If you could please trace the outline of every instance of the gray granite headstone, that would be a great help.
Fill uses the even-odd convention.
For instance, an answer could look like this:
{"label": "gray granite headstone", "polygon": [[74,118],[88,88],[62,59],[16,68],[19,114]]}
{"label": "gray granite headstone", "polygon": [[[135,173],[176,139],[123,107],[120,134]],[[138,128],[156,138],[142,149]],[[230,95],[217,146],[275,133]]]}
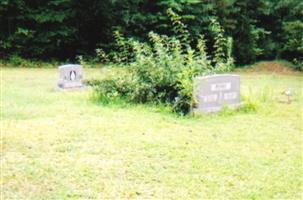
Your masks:
{"label": "gray granite headstone", "polygon": [[240,105],[240,75],[222,74],[219,75],[212,75],[208,76],[198,77],[194,79],[194,96],[196,103],[194,109],[193,108],[194,113],[203,113],[216,112],[221,110],[223,106],[236,107]]}
{"label": "gray granite headstone", "polygon": [[84,87],[82,80],[83,80],[83,67],[80,65],[70,64],[65,65],[59,66],[59,77],[58,86],[63,89],[67,89],[80,88]]}

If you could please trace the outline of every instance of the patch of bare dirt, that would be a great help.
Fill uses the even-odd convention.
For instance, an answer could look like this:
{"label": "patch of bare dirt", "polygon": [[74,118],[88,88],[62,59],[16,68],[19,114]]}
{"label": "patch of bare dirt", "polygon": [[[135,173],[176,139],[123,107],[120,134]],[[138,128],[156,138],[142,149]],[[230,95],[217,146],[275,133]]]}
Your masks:
{"label": "patch of bare dirt", "polygon": [[268,61],[263,61],[254,64],[249,67],[242,69],[239,71],[250,72],[266,72],[280,74],[286,74],[284,75],[291,74],[298,72],[296,71],[291,68],[291,64],[286,62]]}

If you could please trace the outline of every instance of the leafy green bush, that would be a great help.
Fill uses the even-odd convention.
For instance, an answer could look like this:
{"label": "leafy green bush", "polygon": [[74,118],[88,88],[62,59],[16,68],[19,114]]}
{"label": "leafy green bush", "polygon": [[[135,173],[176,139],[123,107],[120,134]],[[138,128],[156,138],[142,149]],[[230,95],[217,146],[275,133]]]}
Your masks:
{"label": "leafy green bush", "polygon": [[[233,60],[231,57],[231,39],[223,39],[223,30],[217,22],[216,26],[220,29],[214,49],[217,53],[213,60],[206,54],[205,38],[201,35],[199,39],[195,42],[191,40],[185,25],[181,22],[179,17],[170,9],[169,13],[174,26],[174,30],[179,33],[178,37],[170,37],[165,35],[161,35],[151,32],[148,34],[149,42],[144,43],[131,39],[127,40],[119,34],[119,41],[127,41],[122,44],[128,44],[127,48],[133,50],[129,53],[132,55],[132,62],[125,62],[127,70],[126,75],[95,82],[89,82],[96,87],[96,91],[99,95],[101,101],[104,102],[116,101],[118,99],[124,99],[130,102],[141,103],[151,102],[164,104],[172,106],[174,111],[181,114],[189,113],[194,102],[192,97],[193,87],[193,78],[200,75],[225,71],[233,66]],[[124,48],[122,48],[120,62],[124,61],[128,61],[129,56]],[[196,43],[196,47],[192,48],[190,43]],[[103,57],[103,51],[98,50]],[[222,45],[227,48],[221,49]],[[218,59],[219,53],[222,58]]]}
{"label": "leafy green bush", "polygon": [[294,59],[293,62],[294,66],[293,64],[295,70],[303,71],[303,58],[301,59]]}

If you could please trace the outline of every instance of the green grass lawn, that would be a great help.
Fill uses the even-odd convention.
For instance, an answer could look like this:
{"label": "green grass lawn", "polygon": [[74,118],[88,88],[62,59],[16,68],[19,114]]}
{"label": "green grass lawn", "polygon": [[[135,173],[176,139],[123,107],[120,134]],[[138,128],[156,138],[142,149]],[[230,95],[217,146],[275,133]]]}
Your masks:
{"label": "green grass lawn", "polygon": [[[302,90],[303,75],[298,73],[283,75],[261,72],[240,72],[242,83],[241,87],[243,96],[257,106],[257,110],[249,112],[224,112],[220,114],[196,117],[179,117],[152,106],[104,106],[90,100],[91,90],[71,92],[61,92],[56,89],[58,74],[56,69],[1,68],[2,73],[1,88],[1,199],[140,199],[302,199],[302,162],[303,146],[302,129],[302,107],[303,103]],[[110,69],[85,69],[86,78],[106,76],[112,73]],[[280,93],[290,86],[295,92],[292,103],[285,103],[286,98]]]}

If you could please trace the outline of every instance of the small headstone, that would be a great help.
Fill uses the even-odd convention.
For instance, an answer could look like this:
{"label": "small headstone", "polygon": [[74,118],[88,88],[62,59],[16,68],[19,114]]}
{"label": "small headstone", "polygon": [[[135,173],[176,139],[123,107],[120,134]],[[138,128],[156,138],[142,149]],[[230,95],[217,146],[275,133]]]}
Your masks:
{"label": "small headstone", "polygon": [[213,75],[195,78],[194,83],[194,96],[196,103],[194,110],[193,108],[194,113],[203,113],[216,112],[222,110],[223,106],[236,107],[240,105],[240,75],[221,74],[219,75]]}
{"label": "small headstone", "polygon": [[83,67],[80,65],[70,64],[65,65],[59,66],[59,79],[58,86],[63,89],[69,89],[80,88],[84,87],[82,80],[83,80]]}

